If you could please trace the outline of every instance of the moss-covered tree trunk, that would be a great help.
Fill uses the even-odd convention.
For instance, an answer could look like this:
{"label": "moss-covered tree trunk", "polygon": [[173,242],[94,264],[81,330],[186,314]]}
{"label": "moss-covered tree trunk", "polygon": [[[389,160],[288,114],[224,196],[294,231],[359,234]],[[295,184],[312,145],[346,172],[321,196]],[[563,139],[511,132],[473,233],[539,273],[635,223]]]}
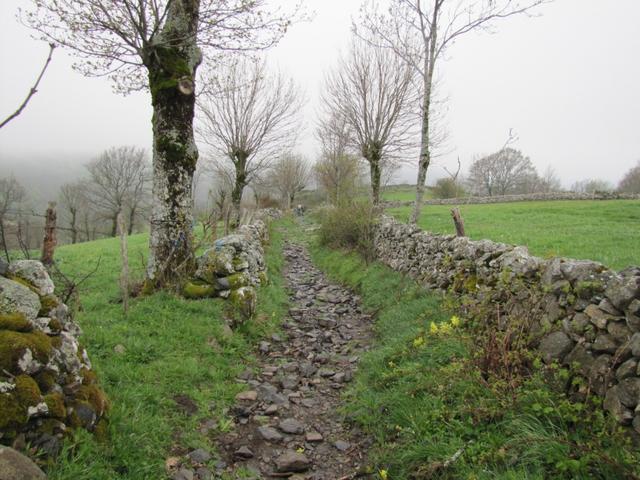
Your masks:
{"label": "moss-covered tree trunk", "polygon": [[148,70],[153,109],[152,125],[153,129],[153,153],[152,206],[150,232],[150,251],[147,272],[148,287],[156,288],[179,279],[193,267],[192,196],[192,181],[198,155],[193,133],[195,74],[201,59],[201,54],[196,42],[199,8],[199,0],[174,0],[169,7],[165,26],[144,52],[145,64]]}
{"label": "moss-covered tree trunk", "polygon": [[369,159],[370,169],[371,184],[372,194],[372,202],[374,205],[378,205],[380,201],[380,195],[381,173],[380,159],[377,157],[373,157]]}
{"label": "moss-covered tree trunk", "polygon": [[246,166],[248,155],[244,152],[235,152],[233,160],[234,160],[235,170],[235,179],[233,188],[231,194],[231,199],[233,208],[232,223],[232,228],[237,228],[240,222],[241,206],[241,202],[244,189],[247,184],[247,179]]}

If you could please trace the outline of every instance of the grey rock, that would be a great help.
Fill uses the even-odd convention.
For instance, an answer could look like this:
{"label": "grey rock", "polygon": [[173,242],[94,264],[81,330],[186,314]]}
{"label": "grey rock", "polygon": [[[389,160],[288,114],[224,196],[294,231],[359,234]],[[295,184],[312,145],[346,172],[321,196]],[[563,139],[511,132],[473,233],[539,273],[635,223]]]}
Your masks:
{"label": "grey rock", "polygon": [[584,313],[589,317],[591,322],[595,324],[599,328],[604,330],[607,326],[607,322],[615,317],[601,310],[601,309],[592,303],[585,308]]}
{"label": "grey rock", "polygon": [[204,467],[201,467],[196,470],[196,475],[199,480],[211,480],[214,478],[212,473],[209,469]]}
{"label": "grey rock", "polygon": [[287,399],[277,391],[279,390],[276,387],[268,383],[264,383],[258,387],[258,392],[260,399],[266,403],[282,405],[287,403]]}
{"label": "grey rock", "polygon": [[600,395],[604,395],[607,388],[607,383],[610,377],[612,358],[609,354],[603,354],[597,357],[596,357],[589,370],[588,377],[593,391]]}
{"label": "grey rock", "polygon": [[212,457],[210,453],[203,449],[196,449],[188,454],[188,456],[192,462],[202,464],[208,462]]}
{"label": "grey rock", "polygon": [[258,432],[265,440],[275,442],[282,440],[283,436],[275,429],[271,427],[267,426],[261,426],[257,428]]}
{"label": "grey rock", "polygon": [[627,326],[626,322],[622,321],[612,321],[608,323],[607,328],[608,333],[618,342],[625,342],[629,340],[632,334],[630,329]]}
{"label": "grey rock", "polygon": [[36,260],[18,260],[10,263],[8,270],[9,275],[14,276],[25,281],[34,288],[38,295],[43,296],[53,294],[55,289],[54,284],[49,275],[46,269],[42,263]]}
{"label": "grey rock", "polygon": [[0,445],[0,480],[45,480],[47,478],[40,468],[27,457],[19,452],[9,447]]}
{"label": "grey rock", "polygon": [[573,283],[580,281],[589,281],[594,279],[599,274],[605,270],[605,268],[601,263],[585,260],[567,260],[560,264],[560,269],[564,277]]}
{"label": "grey rock", "polygon": [[17,282],[8,279],[4,277],[0,277],[0,314],[9,314],[17,312],[24,314],[27,319],[33,321],[37,318],[41,306],[38,295],[27,287]]}
{"label": "grey rock", "polygon": [[632,358],[626,361],[619,366],[616,372],[616,380],[620,381],[626,378],[631,377],[636,375],[636,371],[638,364],[637,360]]}
{"label": "grey rock", "polygon": [[340,440],[333,442],[334,447],[338,450],[343,452],[348,450],[350,448],[350,444],[347,442]]}
{"label": "grey rock", "polygon": [[631,423],[634,417],[633,411],[625,407],[619,397],[618,387],[616,386],[607,391],[603,405],[604,409],[608,411],[619,423],[627,425]]}
{"label": "grey rock", "polygon": [[241,446],[241,447],[237,449],[234,453],[234,457],[236,458],[243,459],[249,459],[254,457],[254,453],[246,446]]}
{"label": "grey rock", "polygon": [[296,419],[292,418],[286,418],[279,422],[278,428],[282,431],[289,434],[300,434],[304,432],[304,425]]}
{"label": "grey rock", "polygon": [[293,375],[288,375],[283,378],[282,378],[280,382],[283,389],[290,390],[292,390],[296,388],[299,382],[299,380],[297,376]]}
{"label": "grey rock", "polygon": [[636,414],[632,422],[632,426],[637,433],[640,434],[640,414]]}
{"label": "grey rock", "polygon": [[606,296],[617,309],[624,310],[632,301],[640,296],[640,277],[637,276],[625,277],[616,274],[610,281],[605,291]]}
{"label": "grey rock", "polygon": [[275,459],[276,471],[281,473],[288,472],[304,472],[310,468],[311,463],[307,456],[301,453],[288,451]]}
{"label": "grey rock", "polygon": [[538,348],[544,362],[548,364],[556,360],[561,360],[570,352],[573,347],[574,342],[562,331],[556,331],[543,338]]}
{"label": "grey rock", "polygon": [[638,333],[633,334],[629,343],[629,348],[631,349],[632,355],[636,357],[640,357],[640,332]]}
{"label": "grey rock", "polygon": [[571,331],[577,334],[582,334],[590,323],[589,317],[583,313],[576,313],[570,323],[570,327]]}
{"label": "grey rock", "polygon": [[634,377],[623,379],[617,386],[617,393],[620,400],[625,406],[632,409],[636,407],[640,400],[640,378]]}
{"label": "grey rock", "polygon": [[614,353],[618,347],[618,344],[612,336],[608,334],[598,334],[593,345],[593,350],[597,352]]}
{"label": "grey rock", "polygon": [[194,473],[191,469],[181,468],[172,474],[171,479],[174,480],[193,480],[194,478]]}

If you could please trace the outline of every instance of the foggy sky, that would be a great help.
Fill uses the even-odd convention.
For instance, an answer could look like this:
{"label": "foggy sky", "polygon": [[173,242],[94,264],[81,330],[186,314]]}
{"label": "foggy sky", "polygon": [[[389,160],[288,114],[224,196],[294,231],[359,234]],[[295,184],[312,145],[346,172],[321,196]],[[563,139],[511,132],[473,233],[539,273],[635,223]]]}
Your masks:
{"label": "foggy sky", "polygon": [[[640,0],[558,0],[539,9],[540,16],[511,18],[497,23],[494,34],[472,34],[462,38],[450,49],[447,60],[440,63],[441,91],[448,99],[445,118],[449,133],[448,151],[427,174],[432,178],[443,175],[441,165],[453,166],[458,156],[466,170],[474,157],[500,149],[512,127],[520,138],[514,146],[530,157],[540,172],[551,164],[567,186],[579,179],[594,178],[615,182],[640,159]],[[58,48],[38,92],[22,115],[0,131],[0,177],[13,171],[17,176],[41,174],[40,183],[55,182],[64,175],[75,177],[82,172],[82,165],[110,146],[135,145],[151,149],[151,110],[149,94],[137,92],[124,97],[113,93],[107,79],[85,78],[71,69],[72,61],[63,50]],[[318,98],[326,71],[334,66],[338,53],[345,50],[349,41],[351,17],[357,13],[361,0],[307,0],[308,7],[316,12],[315,21],[294,26],[279,46],[269,54],[269,62],[293,76],[305,90],[309,101],[304,111],[306,129],[301,137],[299,150],[313,160],[318,149],[312,133],[319,108]],[[30,38],[30,31],[15,21],[16,8],[28,5],[28,0],[1,0],[0,5],[0,118],[14,111],[26,95],[47,56],[48,45]],[[397,181],[415,182],[414,169],[404,167]]]}

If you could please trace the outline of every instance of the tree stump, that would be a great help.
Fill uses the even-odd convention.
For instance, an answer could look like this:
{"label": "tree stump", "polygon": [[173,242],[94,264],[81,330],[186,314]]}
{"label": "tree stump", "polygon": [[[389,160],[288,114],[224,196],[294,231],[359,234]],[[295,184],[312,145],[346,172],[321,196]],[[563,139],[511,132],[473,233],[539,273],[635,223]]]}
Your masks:
{"label": "tree stump", "polygon": [[41,261],[45,266],[49,266],[53,264],[53,260],[56,244],[57,246],[56,231],[56,224],[57,216],[55,208],[57,203],[50,201],[45,214],[45,230],[42,250]]}

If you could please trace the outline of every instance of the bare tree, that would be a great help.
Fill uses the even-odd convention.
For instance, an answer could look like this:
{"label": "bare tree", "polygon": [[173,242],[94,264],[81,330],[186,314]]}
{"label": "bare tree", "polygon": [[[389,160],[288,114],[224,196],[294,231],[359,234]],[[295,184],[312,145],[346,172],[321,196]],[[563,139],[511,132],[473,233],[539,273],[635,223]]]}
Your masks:
{"label": "bare tree", "polygon": [[197,130],[200,139],[220,156],[233,164],[235,174],[231,198],[234,209],[234,225],[238,224],[240,217],[240,205],[244,189],[256,175],[268,168],[273,157],[280,152],[289,148],[295,143],[296,133],[300,127],[299,112],[302,101],[302,95],[291,79],[287,80],[282,74],[268,74],[264,62],[241,59],[232,63],[228,69],[213,79],[215,93],[208,93],[198,100],[198,105],[202,113],[202,120]]}
{"label": "bare tree", "polygon": [[114,147],[103,152],[101,156],[87,165],[90,176],[87,192],[93,203],[105,217],[111,221],[111,236],[115,237],[117,233],[117,220],[118,214],[129,208],[130,229],[141,204],[144,191],[144,186],[147,179],[148,165],[145,150],[132,147]]}
{"label": "bare tree", "polygon": [[379,204],[380,188],[383,162],[390,163],[394,157],[406,150],[410,145],[412,118],[409,108],[412,102],[411,93],[412,71],[408,65],[390,51],[355,40],[347,56],[341,59],[337,69],[328,76],[325,91],[322,97],[327,117],[338,120],[337,128],[342,128],[341,123],[348,125],[350,134],[349,139],[351,146],[359,152],[369,164],[373,204]]}
{"label": "bare tree", "polygon": [[10,261],[6,236],[6,221],[8,216],[17,205],[25,199],[26,195],[26,191],[13,175],[0,179],[0,240],[2,243],[2,247],[7,261]]}
{"label": "bare tree", "polygon": [[150,250],[147,271],[148,286],[158,287],[164,282],[178,279],[184,270],[193,264],[192,200],[191,196],[192,178],[199,154],[193,136],[196,72],[203,59],[215,60],[222,51],[238,51],[268,48],[281,38],[292,21],[292,15],[275,11],[270,13],[265,0],[33,0],[31,10],[20,13],[24,22],[41,33],[45,39],[71,49],[81,60],[75,67],[87,76],[108,76],[113,79],[116,90],[123,92],[146,89],[151,92],[153,111],[153,207],[151,215]]}
{"label": "bare tree", "polygon": [[574,183],[571,188],[571,191],[579,193],[584,193],[593,194],[601,192],[609,192],[613,191],[613,185],[609,182],[605,180],[595,179],[585,179]]}
{"label": "bare tree", "polygon": [[528,12],[533,8],[550,0],[470,0],[466,1],[450,0],[391,0],[387,8],[383,10],[377,0],[367,0],[361,9],[360,26],[353,25],[357,34],[391,50],[413,68],[419,78],[421,121],[420,148],[415,203],[411,219],[412,223],[417,223],[423,199],[427,170],[432,157],[432,148],[433,88],[437,62],[446,54],[448,47],[465,34],[475,30],[488,30],[496,20]]}
{"label": "bare tree", "polygon": [[68,211],[69,217],[69,227],[71,235],[71,243],[74,244],[78,241],[80,214],[83,208],[87,208],[86,182],[76,181],[77,182],[63,184],[60,189],[59,197],[61,206]]}
{"label": "bare tree", "polygon": [[621,180],[618,185],[618,191],[626,193],[640,193],[640,162],[639,160],[635,167],[632,167],[625,175]]}
{"label": "bare tree", "polygon": [[280,156],[272,166],[269,173],[269,183],[279,192],[284,205],[288,208],[291,208],[294,202],[296,194],[302,191],[308,184],[310,177],[310,169],[307,160],[301,155],[289,152]]}
{"label": "bare tree", "polygon": [[520,151],[507,147],[493,154],[475,160],[470,167],[469,174],[467,181],[471,189],[476,193],[491,196],[513,193],[532,177],[537,177],[535,169],[529,158],[524,156]]}
{"label": "bare tree", "polygon": [[328,199],[332,204],[336,205],[349,200],[354,197],[359,186],[362,175],[361,163],[355,155],[344,153],[343,154],[329,155],[323,154],[318,160],[314,166],[314,171],[318,184],[327,194]]}

